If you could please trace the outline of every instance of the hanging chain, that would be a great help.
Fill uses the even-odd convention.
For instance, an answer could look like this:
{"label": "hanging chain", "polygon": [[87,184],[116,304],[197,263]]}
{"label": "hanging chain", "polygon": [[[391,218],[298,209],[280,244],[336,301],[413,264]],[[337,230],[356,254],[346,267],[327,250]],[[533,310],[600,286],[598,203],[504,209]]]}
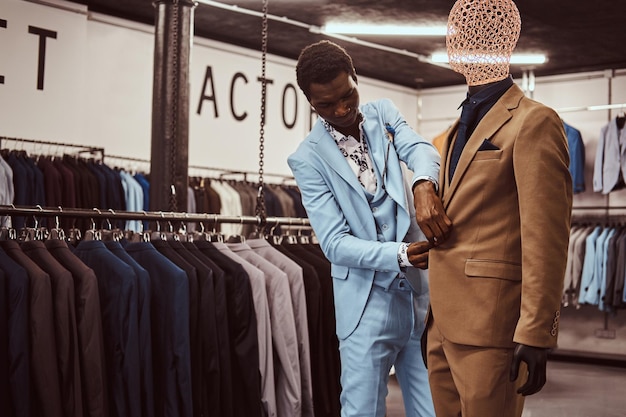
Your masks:
{"label": "hanging chain", "polygon": [[256,210],[256,214],[259,219],[258,233],[263,236],[266,223],[266,213],[264,197],[263,167],[264,163],[264,133],[266,110],[266,69],[267,49],[268,27],[267,10],[268,12],[268,0],[263,0],[262,36],[262,60],[261,83],[262,88],[261,95],[259,150],[259,176],[257,200]]}
{"label": "hanging chain", "polygon": [[179,0],[173,0],[172,5],[172,23],[171,27],[175,28],[171,38],[172,44],[168,49],[172,54],[171,58],[172,66],[170,74],[170,78],[173,110],[168,114],[171,114],[169,135],[170,153],[169,158],[170,166],[169,209],[174,212],[178,211],[177,197],[176,192],[177,164],[178,122],[178,94],[179,90],[178,79],[178,64],[179,59],[178,54],[179,32],[180,32],[179,23]]}

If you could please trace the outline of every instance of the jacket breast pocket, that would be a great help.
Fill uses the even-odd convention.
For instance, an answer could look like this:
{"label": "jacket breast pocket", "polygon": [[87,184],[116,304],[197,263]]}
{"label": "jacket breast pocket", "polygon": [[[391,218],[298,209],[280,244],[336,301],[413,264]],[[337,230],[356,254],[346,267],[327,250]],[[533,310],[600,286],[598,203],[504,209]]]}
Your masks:
{"label": "jacket breast pocket", "polygon": [[474,157],[474,161],[491,160],[496,160],[501,158],[503,151],[501,150],[484,150],[476,153]]}
{"label": "jacket breast pocket", "polygon": [[467,259],[465,266],[465,274],[469,277],[495,278],[513,281],[521,281],[522,277],[522,272],[521,265],[514,263],[504,261],[473,259]]}

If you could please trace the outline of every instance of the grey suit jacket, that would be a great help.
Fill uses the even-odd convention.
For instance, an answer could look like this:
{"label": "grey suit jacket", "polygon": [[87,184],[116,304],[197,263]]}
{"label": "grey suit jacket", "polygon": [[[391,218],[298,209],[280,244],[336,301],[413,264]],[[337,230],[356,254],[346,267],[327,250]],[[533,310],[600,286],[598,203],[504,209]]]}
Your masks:
{"label": "grey suit jacket", "polygon": [[616,119],[614,119],[606,125],[602,127],[598,141],[594,166],[593,187],[594,192],[601,192],[607,195],[618,183],[621,171],[623,177],[626,177],[626,129],[618,130]]}

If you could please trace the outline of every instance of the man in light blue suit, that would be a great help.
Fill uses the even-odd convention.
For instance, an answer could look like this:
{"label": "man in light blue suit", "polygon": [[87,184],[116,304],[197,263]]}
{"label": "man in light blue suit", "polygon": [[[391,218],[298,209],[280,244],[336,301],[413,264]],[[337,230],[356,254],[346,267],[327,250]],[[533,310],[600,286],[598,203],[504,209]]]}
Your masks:
{"label": "man in light blue suit", "polygon": [[[390,369],[394,366],[402,392],[407,417],[435,416],[420,344],[428,301],[427,265],[429,248],[444,241],[452,226],[436,194],[440,155],[435,147],[414,132],[391,101],[383,98],[360,106],[356,75],[351,58],[342,47],[326,40],[303,48],[296,67],[298,85],[320,117],[311,131],[288,160],[302,196],[302,201],[321,247],[332,266],[337,335],[339,340],[341,363],[341,417],[381,417],[385,415],[385,400]],[[411,188],[404,177],[402,161],[412,172]]]}

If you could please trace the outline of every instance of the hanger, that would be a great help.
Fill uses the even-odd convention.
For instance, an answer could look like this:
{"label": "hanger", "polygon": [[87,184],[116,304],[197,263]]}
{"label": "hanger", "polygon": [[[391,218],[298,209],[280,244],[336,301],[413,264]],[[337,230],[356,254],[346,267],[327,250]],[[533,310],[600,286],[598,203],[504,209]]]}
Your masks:
{"label": "hanger", "polygon": [[[100,241],[102,236],[102,234],[101,230],[97,230],[95,222],[93,218],[90,218],[91,228],[85,231],[85,236],[84,234],[83,240],[88,241],[93,240]],[[100,210],[96,208],[92,209],[98,212],[98,214],[101,214]]]}
{"label": "hanger", "polygon": [[[55,223],[53,228],[49,230],[49,233],[47,237],[48,240],[66,240],[66,236],[64,231],[60,226],[60,222],[59,217],[57,214],[54,219],[54,223]],[[59,206],[59,211],[62,212],[62,208],[63,207]]]}
{"label": "hanger", "polygon": [[[237,234],[238,235],[232,235],[227,238],[229,239],[226,239],[226,243],[245,243],[245,236]],[[240,224],[244,225],[243,224],[243,217],[240,217]]]}
{"label": "hanger", "polygon": [[221,233],[217,232],[216,228],[218,223],[218,219],[217,214],[213,214],[214,217],[213,222],[213,227],[212,231],[208,232],[206,230],[203,222],[200,222],[200,226],[201,230],[198,232],[194,232],[194,236],[200,240],[204,240],[210,242],[224,242],[224,237]]}

